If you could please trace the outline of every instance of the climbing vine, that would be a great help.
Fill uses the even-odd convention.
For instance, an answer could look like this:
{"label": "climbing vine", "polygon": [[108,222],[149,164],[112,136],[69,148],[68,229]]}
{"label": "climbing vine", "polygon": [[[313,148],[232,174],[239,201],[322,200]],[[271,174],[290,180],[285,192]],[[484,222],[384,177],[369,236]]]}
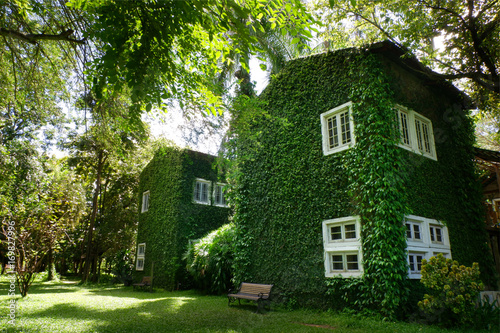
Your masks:
{"label": "climbing vine", "polygon": [[197,239],[226,223],[231,209],[209,205],[204,205],[193,203],[193,192],[195,179],[200,178],[214,182],[220,181],[218,173],[213,167],[215,158],[209,155],[204,154],[169,146],[165,146],[158,150],[152,160],[141,174],[139,194],[141,203],[143,192],[149,191],[150,204],[147,211],[139,214],[139,224],[137,240],[137,244],[146,243],[145,263],[143,271],[135,271],[136,280],[140,280],[143,275],[151,275],[152,268],[156,286],[172,289],[180,287],[190,287],[185,265],[181,260],[190,240]]}
{"label": "climbing vine", "polygon": [[[257,116],[240,131],[235,127],[238,156],[243,157],[236,168],[235,207],[234,220],[237,234],[235,266],[236,282],[246,280],[273,284],[278,299],[289,304],[333,306],[338,303],[339,290],[347,290],[342,286],[351,285],[358,290],[344,299],[358,307],[378,311],[389,317],[395,317],[409,299],[409,286],[407,277],[406,236],[403,221],[405,215],[410,214],[436,219],[448,226],[453,258],[465,264],[480,263],[483,280],[494,281],[492,261],[487,248],[481,213],[481,193],[477,184],[472,159],[473,133],[469,117],[462,109],[462,95],[444,84],[437,83],[429,89],[427,82],[401,64],[401,60],[389,52],[349,49],[291,61],[281,73],[275,76],[261,96],[259,107],[264,110],[261,119]],[[359,215],[362,223],[363,277],[359,279],[325,278],[322,222],[327,219]],[[399,148],[393,108],[397,103],[422,114],[433,122],[438,161]],[[320,114],[352,100],[355,126],[356,144],[353,148],[327,156],[323,156]],[[324,297],[327,290],[331,297]]]}

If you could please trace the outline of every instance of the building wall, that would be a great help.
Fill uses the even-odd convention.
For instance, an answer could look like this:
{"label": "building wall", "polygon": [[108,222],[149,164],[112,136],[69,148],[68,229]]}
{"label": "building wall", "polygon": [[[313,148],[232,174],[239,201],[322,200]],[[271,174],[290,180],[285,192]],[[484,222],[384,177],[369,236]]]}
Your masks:
{"label": "building wall", "polygon": [[[462,101],[456,99],[459,94],[445,86],[434,86],[387,57],[383,52],[374,55],[353,50],[344,50],[338,52],[318,55],[291,62],[270,84],[261,96],[264,105],[261,117],[250,131],[253,135],[240,140],[239,154],[247,157],[241,167],[241,181],[235,217],[240,233],[237,264],[239,279],[274,284],[277,293],[285,299],[308,300],[317,304],[319,298],[324,302],[327,288],[325,279],[324,240],[322,226],[325,220],[361,215],[365,238],[370,235],[371,221],[375,215],[380,222],[383,208],[395,219],[410,214],[440,221],[448,226],[453,257],[466,264],[476,261],[480,261],[486,280],[491,272],[491,262],[483,250],[485,232],[479,225],[480,207],[471,156],[472,148],[472,129],[468,117],[462,110]],[[377,128],[377,119],[370,116],[376,113],[384,115],[386,120],[392,117],[392,107],[382,103],[409,107],[433,122],[437,156],[435,160],[401,149],[395,150],[393,145],[389,144],[391,134],[370,132],[367,128]],[[351,153],[353,148],[325,156],[322,149],[321,114],[352,100],[358,109],[355,113],[356,131],[363,134],[356,137],[356,153]],[[390,195],[382,195],[372,204],[364,192],[364,184],[357,179],[363,179],[367,170],[373,178],[368,190],[395,194],[399,200],[392,210]],[[376,153],[390,165],[390,177],[384,174],[377,175],[378,164],[366,165],[376,160]],[[377,70],[389,79],[363,78],[367,63],[376,64]],[[406,238],[396,240],[393,247],[405,246]],[[404,231],[394,224],[394,232],[404,237]],[[377,244],[371,244],[370,255],[374,259]],[[368,99],[377,102],[377,111],[369,106]],[[375,92],[382,93],[387,100],[380,102]],[[387,260],[385,250],[380,250],[381,260]],[[374,57],[374,61],[364,62],[366,57]],[[370,156],[371,160],[360,158],[364,155]],[[400,250],[396,264],[400,266]],[[388,129],[382,123],[379,128]],[[372,152],[375,147],[381,151]]]}
{"label": "building wall", "polygon": [[214,183],[218,181],[217,171],[212,167],[215,159],[213,156],[173,147],[163,147],[157,151],[154,157],[141,174],[140,185],[141,200],[144,192],[149,191],[149,207],[147,211],[139,213],[139,223],[137,239],[137,244],[145,244],[144,266],[143,270],[136,270],[135,276],[138,281],[144,276],[150,276],[153,264],[154,285],[171,289],[188,287],[189,281],[184,271],[182,256],[190,239],[196,239],[217,228],[227,222],[230,209],[195,203],[193,199],[194,188],[196,179],[204,179]]}

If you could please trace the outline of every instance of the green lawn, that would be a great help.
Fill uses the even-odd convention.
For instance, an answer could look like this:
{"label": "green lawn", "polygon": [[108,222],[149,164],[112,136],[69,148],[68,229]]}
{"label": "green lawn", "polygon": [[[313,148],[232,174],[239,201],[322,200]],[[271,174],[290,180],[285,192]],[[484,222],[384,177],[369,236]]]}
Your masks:
{"label": "green lawn", "polygon": [[226,296],[204,296],[192,291],[173,292],[157,291],[153,293],[133,291],[131,287],[81,287],[69,282],[47,283],[35,283],[26,299],[17,299],[17,319],[15,327],[8,324],[8,310],[7,281],[2,279],[0,283],[0,311],[2,332],[146,332],[150,333],[163,332],[357,332],[443,332],[437,328],[414,324],[385,322],[352,315],[306,310],[289,311],[276,307],[265,314],[254,314],[256,307],[252,304],[228,307]]}

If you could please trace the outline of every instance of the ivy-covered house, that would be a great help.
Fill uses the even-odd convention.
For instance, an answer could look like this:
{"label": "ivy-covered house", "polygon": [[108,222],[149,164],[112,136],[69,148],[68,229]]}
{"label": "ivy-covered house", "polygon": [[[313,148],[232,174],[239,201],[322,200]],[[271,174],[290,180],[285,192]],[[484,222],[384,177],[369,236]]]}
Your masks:
{"label": "ivy-covered house", "polygon": [[137,243],[135,279],[140,281],[143,276],[154,276],[154,285],[170,289],[176,288],[185,281],[185,267],[182,267],[182,257],[190,240],[194,240],[227,223],[230,210],[226,203],[224,195],[224,183],[219,181],[219,175],[215,166],[215,157],[210,155],[185,149],[167,146],[158,150],[151,161],[142,172],[140,178],[140,207]]}
{"label": "ivy-covered house", "polygon": [[366,289],[362,301],[387,312],[395,311],[406,297],[407,279],[419,279],[422,260],[441,253],[467,266],[479,261],[483,279],[490,286],[496,284],[491,255],[487,247],[480,188],[473,165],[473,126],[467,111],[470,106],[467,97],[448,82],[434,79],[427,68],[391,43],[381,42],[362,49],[349,49],[316,55],[291,61],[282,72],[275,76],[260,97],[260,110],[255,113],[255,106],[246,110],[252,113],[252,127],[239,132],[239,181],[235,197],[235,222],[238,229],[236,272],[238,280],[274,284],[276,293],[292,302],[316,303],[344,283],[362,280]]}

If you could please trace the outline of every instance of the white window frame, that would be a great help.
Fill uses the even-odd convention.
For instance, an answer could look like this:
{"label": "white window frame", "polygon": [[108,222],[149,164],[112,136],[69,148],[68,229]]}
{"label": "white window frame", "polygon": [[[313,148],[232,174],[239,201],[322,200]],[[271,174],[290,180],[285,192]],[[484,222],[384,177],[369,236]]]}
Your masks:
{"label": "white window frame", "polygon": [[150,196],[150,190],[143,192],[142,201],[141,213],[147,212],[149,210]]}
{"label": "white window frame", "polygon": [[[429,119],[414,111],[400,105],[396,105],[395,108],[396,120],[400,137],[400,142],[398,146],[418,154],[429,158],[433,160],[437,160],[437,157],[432,123]],[[428,141],[426,146],[423,136],[424,132],[423,126],[418,130],[417,122],[424,124],[427,128],[426,132]]]}
{"label": "white window frame", "polygon": [[144,269],[145,258],[137,258],[136,265],[136,271],[143,271]]}
{"label": "white window frame", "polygon": [[[421,276],[421,269],[418,269],[418,257],[421,257],[420,263],[420,267],[422,264],[422,260],[424,259],[428,259],[427,257],[427,253],[425,252],[418,252],[410,251],[408,252],[407,261],[408,259],[409,278],[418,278],[418,280]],[[412,270],[411,266],[413,260],[414,269]]]}
{"label": "white window frame", "polygon": [[[424,259],[428,259],[431,257],[441,253],[447,258],[451,258],[451,250],[448,231],[447,227],[441,222],[437,220],[414,215],[409,215],[405,217],[404,224],[409,223],[413,225],[419,225],[421,240],[415,239],[407,238],[408,268],[408,274],[410,279],[421,279],[420,271],[411,271],[410,266],[410,261],[409,257],[411,254],[422,255]],[[431,240],[431,227],[441,229],[442,242],[436,242]]]}
{"label": "white window frame", "polygon": [[[228,184],[220,183],[216,183],[214,187],[213,195],[214,201],[215,206],[222,207],[228,207],[227,200],[226,202],[224,187]],[[222,201],[217,200],[218,196],[217,193],[220,189],[221,197]]]}
{"label": "white window frame", "polygon": [[139,243],[137,247],[136,264],[136,271],[142,271],[144,270],[145,256],[146,243]]}
{"label": "white window frame", "polygon": [[[322,222],[324,254],[325,277],[332,277],[336,276],[349,277],[357,277],[363,275],[362,256],[362,247],[360,239],[361,224],[359,216],[350,216],[346,217],[327,220]],[[358,269],[347,269],[347,255],[357,255],[357,259]],[[342,270],[337,270],[333,269],[333,255],[342,256],[343,268]],[[346,225],[355,225],[356,238],[346,238]],[[332,227],[340,227],[341,235],[341,239],[332,239],[331,234]]]}
{"label": "white window frame", "polygon": [[[194,185],[193,196],[193,200],[194,202],[199,204],[210,205],[211,203],[211,196],[210,198],[211,190],[211,182],[207,180],[199,178],[196,178]],[[201,184],[201,186],[205,185],[207,186],[206,195],[206,201],[203,200],[203,196],[202,193],[204,192],[202,187],[202,191],[199,198],[197,198],[197,188],[198,184]]]}
{"label": "white window frame", "polygon": [[[444,231],[442,227],[438,225],[432,224],[429,226],[429,230],[431,243],[436,244],[444,244]],[[438,240],[438,229],[439,231],[439,232],[441,240]]]}
{"label": "white window frame", "polygon": [[[359,239],[359,232],[358,227],[355,220],[349,220],[345,222],[338,222],[327,224],[328,242],[344,242],[355,241]],[[340,238],[333,239],[332,234],[332,228],[339,228],[340,232]],[[355,234],[354,237],[347,237],[347,233],[352,233],[353,231],[353,230],[350,230],[350,226],[354,226],[354,231]],[[346,231],[346,227],[349,227],[349,230]]]}
{"label": "white window frame", "polygon": [[[422,223],[413,220],[405,219],[405,225],[406,227],[410,226],[410,237],[408,237],[408,227],[406,231],[407,235],[407,241],[416,242],[423,242],[423,236]],[[415,238],[415,227],[417,227],[418,228],[419,238]]]}
{"label": "white window frame", "polygon": [[[354,122],[352,116],[352,102],[347,102],[335,108],[325,112],[321,114],[320,119],[321,119],[322,139],[323,151],[324,155],[328,155],[342,151],[343,151],[355,145]],[[337,136],[338,142],[333,147],[330,143],[329,126],[329,119],[335,118],[337,125],[336,130],[338,131]],[[341,116],[347,112],[348,122],[346,123],[349,127],[348,131],[346,131],[349,135],[349,140],[344,142],[342,137],[344,133],[341,128]]]}
{"label": "white window frame", "polygon": [[144,257],[145,255],[145,251],[146,243],[142,243],[138,244],[137,256],[140,257]]}

